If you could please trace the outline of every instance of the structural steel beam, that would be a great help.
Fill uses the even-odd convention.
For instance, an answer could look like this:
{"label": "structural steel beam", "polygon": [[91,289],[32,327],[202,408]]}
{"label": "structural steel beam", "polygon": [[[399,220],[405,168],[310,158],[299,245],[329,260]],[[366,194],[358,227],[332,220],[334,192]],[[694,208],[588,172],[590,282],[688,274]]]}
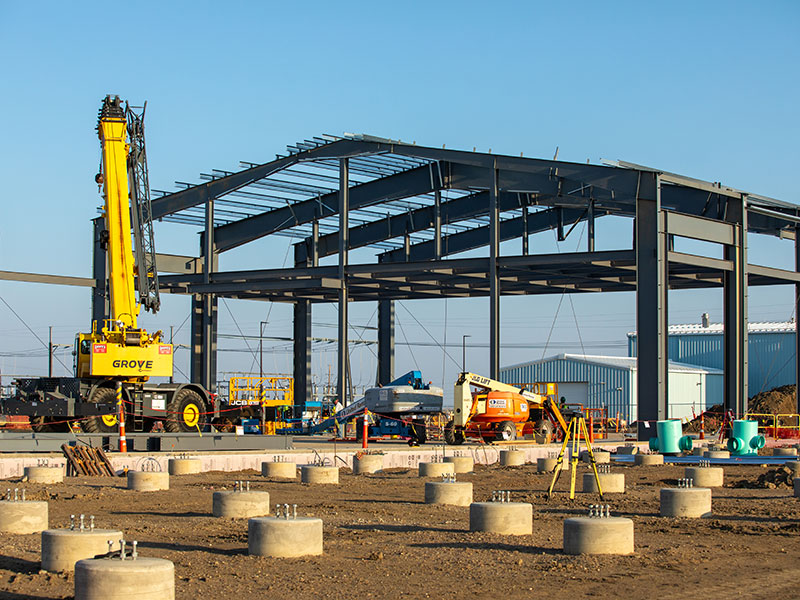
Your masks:
{"label": "structural steel beam", "polygon": [[[527,221],[527,233],[530,235],[551,229],[557,225],[557,209],[548,209],[528,214],[527,219],[520,217],[499,222],[499,238],[500,242],[519,237],[523,234]],[[488,245],[490,240],[490,226],[484,226],[444,236],[442,240],[442,255],[449,255],[456,254]],[[432,240],[411,245],[409,255],[409,262],[415,262],[433,260],[435,255],[435,246]],[[565,220],[571,222],[583,220],[588,212],[584,209],[574,209],[568,208],[561,210]],[[405,257],[401,250],[392,250],[380,255],[386,263],[405,261]]]}
{"label": "structural steel beam", "polygon": [[663,214],[660,204],[660,183],[658,174],[644,172],[641,176],[637,197],[636,242],[637,371],[637,395],[638,401],[639,439],[648,439],[655,436],[655,421],[667,419],[668,415],[667,293],[668,269],[666,235]]}
{"label": "structural steel beam", "polygon": [[666,232],[670,235],[675,235],[708,242],[730,245],[734,243],[734,228],[732,224],[685,214],[665,211]]}
{"label": "structural steel beam", "polygon": [[341,140],[274,160],[242,171],[160,197],[152,200],[152,218],[158,219],[185,209],[205,204],[209,199],[215,199],[253,183],[270,175],[300,162],[375,152],[379,148],[376,144],[353,140]]}
{"label": "structural steel beam", "polygon": [[[339,213],[340,201],[340,192],[336,191],[316,198],[294,203],[288,206],[218,227],[216,231],[217,246],[221,253],[269,234]],[[438,171],[427,165],[354,186],[350,190],[350,211],[381,203],[429,193],[441,186]]]}

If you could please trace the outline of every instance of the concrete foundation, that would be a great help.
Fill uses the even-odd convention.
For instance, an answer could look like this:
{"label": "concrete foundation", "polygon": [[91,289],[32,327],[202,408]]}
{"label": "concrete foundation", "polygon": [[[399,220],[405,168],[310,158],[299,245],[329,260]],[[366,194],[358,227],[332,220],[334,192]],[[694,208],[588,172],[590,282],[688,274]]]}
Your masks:
{"label": "concrete foundation", "polygon": [[169,475],[175,475],[198,474],[202,472],[202,461],[198,459],[180,458],[169,459],[168,466],[168,471]]}
{"label": "concrete foundation", "polygon": [[174,566],[172,562],[164,559],[139,557],[135,560],[127,559],[123,561],[118,559],[86,559],[78,561],[75,566],[75,600],[120,600],[124,599],[149,600],[174,600]]}
{"label": "concrete foundation", "polygon": [[660,515],[666,517],[675,517],[698,518],[711,516],[711,509],[712,497],[710,488],[661,488],[660,493]]}
{"label": "concrete foundation", "polygon": [[[596,450],[593,449],[593,453],[595,460],[596,464],[610,464],[611,453],[606,451]],[[586,463],[590,463],[590,459],[588,451],[585,450],[580,453],[580,457],[581,461]]]}
{"label": "concrete foundation", "polygon": [[524,452],[517,450],[501,450],[499,456],[499,462],[501,466],[521,466],[525,464],[525,456]]}
{"label": "concrete foundation", "polygon": [[637,453],[634,457],[634,461],[635,465],[640,466],[645,466],[664,465],[664,456],[660,454],[647,454]]}
{"label": "concrete foundation", "polygon": [[29,534],[42,532],[48,528],[48,503],[44,501],[0,501],[0,533]]}
{"label": "concrete foundation", "polygon": [[212,500],[212,513],[215,517],[238,518],[245,518],[265,516],[270,514],[270,497],[269,492],[263,491],[218,491],[213,493]]}
{"label": "concrete foundation", "polygon": [[450,463],[420,462],[418,466],[418,473],[419,477],[440,477],[445,474],[455,474],[455,468],[454,464]]}
{"label": "concrete foundation", "polygon": [[290,479],[296,479],[297,471],[297,465],[292,462],[261,462],[261,472],[263,476],[271,478]]}
{"label": "concrete foundation", "polygon": [[473,484],[470,482],[425,482],[425,503],[430,504],[444,504],[460,506],[470,506],[473,501]]}
{"label": "concrete foundation", "polygon": [[[551,473],[555,470],[557,463],[557,458],[537,458],[537,473]],[[569,470],[570,464],[567,456],[565,456],[561,466],[562,471]]]}
{"label": "concrete foundation", "polygon": [[78,560],[89,559],[108,553],[108,540],[114,541],[114,548],[119,548],[119,540],[123,539],[122,531],[107,529],[80,530],[62,529],[50,529],[42,532],[41,545],[41,569],[52,572],[73,571]]}
{"label": "concrete foundation", "polygon": [[693,447],[692,451],[692,455],[695,456],[699,456],[703,457],[707,451],[707,447]]}
{"label": "concrete foundation", "polygon": [[[625,477],[624,473],[598,473],[601,488],[604,495],[608,493],[625,493]],[[597,484],[594,474],[590,469],[590,473],[584,473],[582,477],[582,490],[586,493],[598,493]]]}
{"label": "concrete foundation", "polygon": [[703,454],[704,458],[715,459],[726,459],[730,458],[730,452],[726,450],[707,450]]}
{"label": "concrete foundation", "polygon": [[64,469],[61,467],[31,466],[24,469],[24,476],[29,483],[37,483],[50,484],[63,482],[64,476]]}
{"label": "concrete foundation", "polygon": [[270,517],[253,518],[248,521],[248,551],[250,555],[255,555],[275,557],[295,557],[311,555],[319,555],[323,553],[323,521],[317,518],[302,517],[287,519]]}
{"label": "concrete foundation", "polygon": [[724,469],[720,467],[709,467],[687,466],[684,471],[684,477],[693,480],[693,485],[700,488],[721,487],[724,481]]}
{"label": "concrete foundation", "polygon": [[301,482],[311,484],[339,484],[339,468],[334,467],[306,465],[301,467]]}
{"label": "concrete foundation", "polygon": [[376,473],[383,469],[383,454],[374,455],[366,454],[359,457],[358,456],[354,457],[353,464],[353,473],[357,475],[362,474]]}
{"label": "concrete foundation", "polygon": [[474,461],[472,457],[453,456],[451,457],[445,457],[443,462],[453,464],[455,473],[471,473],[474,469]]}
{"label": "concrete foundation", "polygon": [[563,536],[563,549],[566,554],[574,555],[581,554],[617,554],[622,555],[634,553],[634,528],[632,519],[620,517],[594,518],[588,517],[581,517],[569,518],[564,521]]}
{"label": "concrete foundation", "polygon": [[169,473],[163,472],[152,472],[128,471],[127,476],[127,489],[138,491],[156,491],[169,489]]}
{"label": "concrete foundation", "polygon": [[470,504],[470,531],[475,531],[493,533],[505,535],[530,535],[532,531],[533,517],[532,505],[528,503],[516,502],[480,502]]}
{"label": "concrete foundation", "polygon": [[617,446],[617,455],[632,455],[638,453],[638,446],[629,446]]}
{"label": "concrete foundation", "polygon": [[779,448],[775,447],[772,451],[773,456],[797,456],[798,454],[797,448],[793,447],[785,447]]}

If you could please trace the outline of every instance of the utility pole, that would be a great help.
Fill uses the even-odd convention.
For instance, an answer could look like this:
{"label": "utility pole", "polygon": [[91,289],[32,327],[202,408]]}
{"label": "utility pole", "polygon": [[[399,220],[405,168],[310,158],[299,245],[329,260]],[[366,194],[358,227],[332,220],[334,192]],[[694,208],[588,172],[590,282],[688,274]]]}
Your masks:
{"label": "utility pole", "polygon": [[[173,332],[174,326],[170,324],[170,345],[173,345],[173,358],[174,356],[174,341],[173,343],[174,330]],[[173,370],[173,374],[170,375],[169,382],[172,383],[174,382],[174,368]]]}
{"label": "utility pole", "polygon": [[49,326],[49,331],[48,354],[48,377],[53,377],[53,355],[52,332],[52,326]]}

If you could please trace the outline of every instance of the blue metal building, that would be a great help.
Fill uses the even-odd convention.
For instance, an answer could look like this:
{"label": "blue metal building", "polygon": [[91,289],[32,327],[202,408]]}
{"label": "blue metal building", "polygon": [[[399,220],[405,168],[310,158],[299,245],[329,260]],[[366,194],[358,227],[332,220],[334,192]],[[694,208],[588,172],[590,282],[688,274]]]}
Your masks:
{"label": "blue metal building", "polygon": [[[748,380],[749,396],[784,385],[795,383],[795,348],[796,326],[794,321],[788,322],[760,322],[748,323]],[[716,369],[724,369],[723,340],[723,325],[716,323],[708,323],[704,318],[704,323],[696,324],[673,325],[668,327],[668,359],[683,363]],[[637,345],[636,331],[628,334],[628,356],[636,357]]]}
{"label": "blue metal building", "polygon": [[[500,380],[507,383],[524,384],[539,382],[557,382],[559,386],[559,395],[564,396],[568,403],[579,403],[591,408],[607,408],[609,417],[619,416],[629,421],[637,420],[637,366],[635,358],[627,357],[562,354],[539,360],[501,368]],[[718,369],[683,364],[669,361],[669,418],[692,418],[693,412],[699,414],[705,407],[722,403],[724,386],[723,372]]]}

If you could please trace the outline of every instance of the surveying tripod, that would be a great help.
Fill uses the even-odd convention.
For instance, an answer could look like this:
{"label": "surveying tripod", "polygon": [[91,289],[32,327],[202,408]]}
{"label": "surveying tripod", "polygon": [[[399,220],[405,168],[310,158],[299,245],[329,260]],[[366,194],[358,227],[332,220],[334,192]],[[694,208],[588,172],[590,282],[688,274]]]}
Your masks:
{"label": "surveying tripod", "polygon": [[575,484],[581,435],[583,435],[585,442],[600,498],[603,499],[603,494],[598,475],[597,466],[593,452],[584,416],[581,414],[572,416],[567,428],[555,468],[553,476],[548,492],[548,498],[552,497],[553,490],[561,472],[564,459],[564,455],[567,447],[570,442],[572,443],[571,456],[571,468],[570,499],[574,501],[575,495]]}

